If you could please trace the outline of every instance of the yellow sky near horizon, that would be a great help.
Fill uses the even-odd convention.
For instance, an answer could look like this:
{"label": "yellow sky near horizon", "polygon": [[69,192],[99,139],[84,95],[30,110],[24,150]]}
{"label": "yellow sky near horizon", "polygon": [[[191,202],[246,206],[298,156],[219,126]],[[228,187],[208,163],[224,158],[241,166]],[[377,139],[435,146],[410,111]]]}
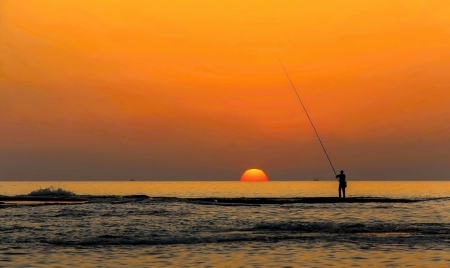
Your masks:
{"label": "yellow sky near horizon", "polygon": [[330,171],[325,157],[279,63],[283,61],[336,165],[352,170],[358,177],[377,179],[367,171],[386,169],[390,176],[420,177],[434,170],[433,176],[444,180],[450,173],[445,160],[449,155],[450,75],[450,3],[446,1],[114,1],[30,1],[0,1],[0,158],[4,176],[16,179],[32,179],[39,170],[51,178],[59,178],[71,170],[80,170],[80,176],[89,176],[97,168],[121,168],[120,176],[138,168],[144,171],[134,176],[172,178],[171,169],[177,169],[177,176],[190,178],[202,176],[202,170],[209,170],[204,179],[231,179],[230,175],[249,168],[261,168],[272,178],[270,171],[278,179],[329,175]]}

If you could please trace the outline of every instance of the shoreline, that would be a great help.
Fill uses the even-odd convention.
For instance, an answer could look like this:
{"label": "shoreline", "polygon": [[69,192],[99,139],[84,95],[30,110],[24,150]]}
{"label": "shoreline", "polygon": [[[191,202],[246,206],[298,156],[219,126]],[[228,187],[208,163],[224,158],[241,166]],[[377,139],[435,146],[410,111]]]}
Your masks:
{"label": "shoreline", "polygon": [[409,203],[430,201],[435,200],[446,199],[449,197],[425,198],[397,198],[375,197],[349,197],[345,198],[333,197],[315,197],[279,198],[270,197],[266,198],[257,197],[245,198],[247,197],[231,198],[219,198],[215,197],[199,198],[158,197],[152,197],[145,195],[90,195],[68,196],[40,196],[19,195],[15,196],[0,196],[0,204],[22,203],[27,202],[44,202],[63,203],[67,204],[74,203],[87,203],[103,201],[119,202],[122,201],[141,201],[145,200],[160,201],[185,202],[204,205],[239,205],[288,204],[313,204],[336,203]]}

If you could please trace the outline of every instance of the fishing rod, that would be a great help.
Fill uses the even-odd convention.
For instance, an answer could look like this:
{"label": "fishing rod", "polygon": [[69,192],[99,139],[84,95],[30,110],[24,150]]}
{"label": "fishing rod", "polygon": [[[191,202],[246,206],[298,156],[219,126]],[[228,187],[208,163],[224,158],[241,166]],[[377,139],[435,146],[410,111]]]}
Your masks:
{"label": "fishing rod", "polygon": [[322,147],[331,166],[335,175],[337,175],[337,174],[325,148],[315,127],[304,105],[293,83],[284,66],[281,61],[282,60],[279,60],[282,67],[291,85],[295,92],[297,97],[301,104],[310,122],[319,141]]}

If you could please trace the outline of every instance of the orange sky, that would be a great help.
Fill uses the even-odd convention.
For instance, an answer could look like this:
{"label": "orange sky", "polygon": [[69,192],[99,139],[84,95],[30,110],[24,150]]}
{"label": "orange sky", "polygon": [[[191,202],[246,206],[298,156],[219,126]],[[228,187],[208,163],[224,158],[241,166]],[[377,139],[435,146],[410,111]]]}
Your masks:
{"label": "orange sky", "polygon": [[238,180],[245,169],[258,168],[264,170],[271,180],[293,180],[332,179],[332,171],[308,121],[278,61],[282,61],[296,86],[337,169],[345,169],[349,180],[388,179],[450,179],[450,133],[450,1],[440,1],[124,1],[58,0],[14,1],[0,0],[0,180],[63,179]]}

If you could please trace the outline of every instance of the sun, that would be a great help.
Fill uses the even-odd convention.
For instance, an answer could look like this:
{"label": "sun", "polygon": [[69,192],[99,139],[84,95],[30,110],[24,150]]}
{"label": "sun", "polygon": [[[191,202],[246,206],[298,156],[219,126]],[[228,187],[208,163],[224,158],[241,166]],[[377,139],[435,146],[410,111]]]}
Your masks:
{"label": "sun", "polygon": [[251,182],[259,182],[268,181],[268,177],[266,175],[262,170],[258,169],[249,169],[245,171],[240,180],[240,181]]}

